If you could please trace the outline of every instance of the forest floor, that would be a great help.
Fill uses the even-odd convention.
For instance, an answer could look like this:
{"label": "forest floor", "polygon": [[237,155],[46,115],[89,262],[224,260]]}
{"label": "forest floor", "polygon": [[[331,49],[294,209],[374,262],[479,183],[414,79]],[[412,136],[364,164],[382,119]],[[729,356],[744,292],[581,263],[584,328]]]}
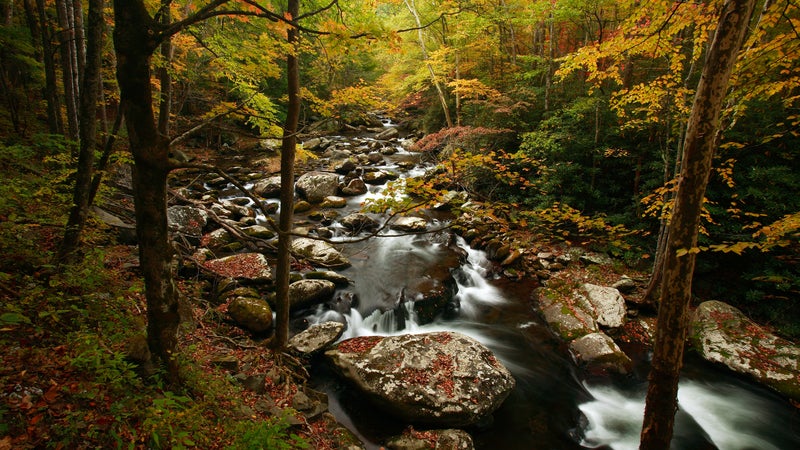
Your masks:
{"label": "forest floor", "polygon": [[[0,296],[4,305],[0,325],[0,345],[4,349],[0,369],[0,450],[34,448],[253,448],[255,441],[269,448],[338,448],[350,439],[328,414],[309,419],[292,408],[295,395],[304,383],[304,370],[295,364],[287,364],[289,356],[277,357],[272,351],[223,319],[225,312],[193,297],[202,291],[201,282],[182,280],[179,289],[190,298],[192,318],[181,327],[180,350],[183,384],[180,388],[168,387],[159,373],[144,379],[127,356],[143,343],[145,304],[142,292],[136,250],[134,246],[108,245],[91,249],[92,266],[64,276],[45,269],[4,279]],[[261,389],[245,389],[231,377],[235,374],[268,374]],[[55,235],[39,242],[53,242]]]}

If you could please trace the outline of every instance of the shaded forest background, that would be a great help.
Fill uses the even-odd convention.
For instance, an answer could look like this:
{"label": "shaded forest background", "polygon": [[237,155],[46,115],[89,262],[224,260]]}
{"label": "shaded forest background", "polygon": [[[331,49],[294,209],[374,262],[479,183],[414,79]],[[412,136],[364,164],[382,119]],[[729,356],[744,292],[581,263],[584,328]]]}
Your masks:
{"label": "shaded forest background", "polygon": [[[571,0],[560,1],[470,0],[305,1],[300,5],[298,50],[288,44],[284,5],[256,1],[204,2],[163,0],[143,2],[154,17],[166,25],[182,23],[213,3],[218,9],[201,21],[190,21],[155,50],[152,65],[153,103],[161,112],[157,129],[177,152],[195,158],[254,152],[261,139],[281,138],[288,108],[286,54],[296,55],[300,70],[300,135],[354,132],[370,123],[373,111],[385,113],[418,137],[417,150],[436,153],[450,164],[448,188],[456,185],[484,203],[483,213],[508,230],[524,230],[544,241],[568,241],[611,254],[624,264],[649,271],[658,257],[680,166],[683,138],[697,83],[722,2]],[[7,0],[0,2],[0,147],[0,287],[4,302],[0,324],[4,331],[68,341],[73,369],[81,364],[129,373],[117,347],[130,337],[121,332],[90,333],[74,324],[78,316],[138,331],[143,325],[124,312],[143,297],[141,282],[122,274],[125,261],[99,222],[92,218],[81,237],[81,259],[55,271],[85,139],[80,127],[90,122],[97,126],[97,141],[91,145],[97,174],[103,175],[131,162],[126,127],[122,124],[111,6],[99,1],[101,22],[89,21],[89,3],[78,0]],[[759,1],[726,98],[698,248],[685,250],[698,253],[695,296],[725,300],[790,339],[800,338],[800,280],[798,250],[800,163],[800,6],[787,0]],[[166,409],[190,409],[188,397],[157,397]],[[102,205],[113,197],[113,189],[98,180],[94,204]],[[93,111],[85,109],[86,85],[97,89]],[[416,193],[434,196],[442,186],[418,185]],[[92,75],[92,54],[99,58],[96,77]],[[175,442],[176,431],[158,429]],[[90,42],[102,44],[93,53]],[[53,328],[66,330],[52,337]]]}

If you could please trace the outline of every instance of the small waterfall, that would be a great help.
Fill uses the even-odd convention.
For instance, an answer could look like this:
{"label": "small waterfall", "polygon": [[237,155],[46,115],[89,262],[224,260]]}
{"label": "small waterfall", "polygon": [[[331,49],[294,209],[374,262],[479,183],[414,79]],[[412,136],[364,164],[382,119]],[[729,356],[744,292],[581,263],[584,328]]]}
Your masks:
{"label": "small waterfall", "polygon": [[[440,246],[436,244],[422,246],[416,236],[400,236],[388,238],[378,238],[376,243],[369,250],[369,263],[358,269],[357,292],[360,299],[360,306],[343,313],[327,309],[321,306],[307,319],[309,323],[319,323],[332,320],[347,323],[347,329],[342,339],[368,335],[388,335],[449,330],[457,330],[471,336],[484,343],[492,341],[480,333],[478,324],[474,322],[482,305],[495,305],[505,301],[500,290],[491,285],[486,276],[489,263],[484,252],[469,248],[463,239],[459,238],[456,244],[468,254],[466,263],[460,267],[454,275],[457,287],[456,299],[461,308],[456,316],[446,319],[440,318],[428,324],[420,325],[414,306],[415,299],[405,297],[402,285],[405,280],[397,280],[399,274],[392,268],[400,261],[408,261],[411,253],[419,260],[435,262]],[[399,295],[390,309],[384,306],[391,291],[398,291]]]}
{"label": "small waterfall", "polygon": [[[675,430],[672,447],[678,449],[713,448],[721,450],[777,450],[793,447],[796,443],[797,436],[793,434],[791,419],[775,407],[774,403],[748,390],[722,380],[712,383],[687,380],[679,383],[679,410],[676,415]],[[578,406],[588,421],[584,434],[582,445],[592,448],[602,447],[617,450],[638,450],[645,401],[643,388],[631,393],[608,385],[585,386],[594,399]]]}

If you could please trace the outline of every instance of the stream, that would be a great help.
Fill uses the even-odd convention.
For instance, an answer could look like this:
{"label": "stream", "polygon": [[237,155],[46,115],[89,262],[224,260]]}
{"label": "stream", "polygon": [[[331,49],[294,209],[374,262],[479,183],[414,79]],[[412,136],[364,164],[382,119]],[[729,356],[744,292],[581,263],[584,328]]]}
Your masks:
{"label": "stream", "polygon": [[[477,449],[638,449],[648,368],[647,355],[638,356],[633,374],[623,377],[588,377],[575,366],[564,344],[555,338],[531,306],[530,296],[538,281],[511,281],[496,275],[484,252],[472,249],[459,237],[455,244],[467,254],[466,262],[452,272],[458,286],[452,314],[423,325],[415,317],[412,299],[397,308],[397,299],[409,281],[409,266],[435,264],[446,254],[434,234],[394,236],[396,232],[388,230],[380,237],[356,243],[343,243],[350,237],[335,221],[330,227],[340,250],[351,260],[352,267],[339,271],[353,281],[347,290],[358,298],[355,307],[330,308],[322,305],[302,318],[310,324],[334,320],[348,323],[343,339],[367,335],[385,335],[451,330],[471,336],[490,348],[514,375],[517,386],[491,420],[468,429]],[[766,450],[800,448],[800,414],[788,402],[771,391],[689,355],[685,366],[679,391],[679,407],[672,449]],[[328,394],[330,412],[364,442],[368,449],[377,449],[388,436],[400,434],[407,425],[377,410],[321,364],[313,366],[311,386]],[[377,168],[394,171],[406,177],[424,174],[424,163],[406,171],[396,164],[419,156],[405,151],[399,141],[389,141],[397,148]],[[357,211],[363,201],[382,195],[385,186],[369,186],[368,194],[350,198],[341,216]],[[446,216],[429,213],[429,230],[447,224]],[[370,144],[370,137],[338,138],[356,146]]]}

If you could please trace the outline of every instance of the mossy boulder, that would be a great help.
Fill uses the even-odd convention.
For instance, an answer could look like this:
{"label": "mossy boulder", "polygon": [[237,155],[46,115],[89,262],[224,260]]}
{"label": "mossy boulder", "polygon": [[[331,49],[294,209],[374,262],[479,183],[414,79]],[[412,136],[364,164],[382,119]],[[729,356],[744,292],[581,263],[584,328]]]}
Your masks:
{"label": "mossy boulder", "polygon": [[690,337],[694,348],[707,360],[724,365],[736,372],[746,375],[796,401],[800,401],[800,346],[771,333],[751,320],[735,307],[719,301],[706,301],[699,305],[692,318]]}

